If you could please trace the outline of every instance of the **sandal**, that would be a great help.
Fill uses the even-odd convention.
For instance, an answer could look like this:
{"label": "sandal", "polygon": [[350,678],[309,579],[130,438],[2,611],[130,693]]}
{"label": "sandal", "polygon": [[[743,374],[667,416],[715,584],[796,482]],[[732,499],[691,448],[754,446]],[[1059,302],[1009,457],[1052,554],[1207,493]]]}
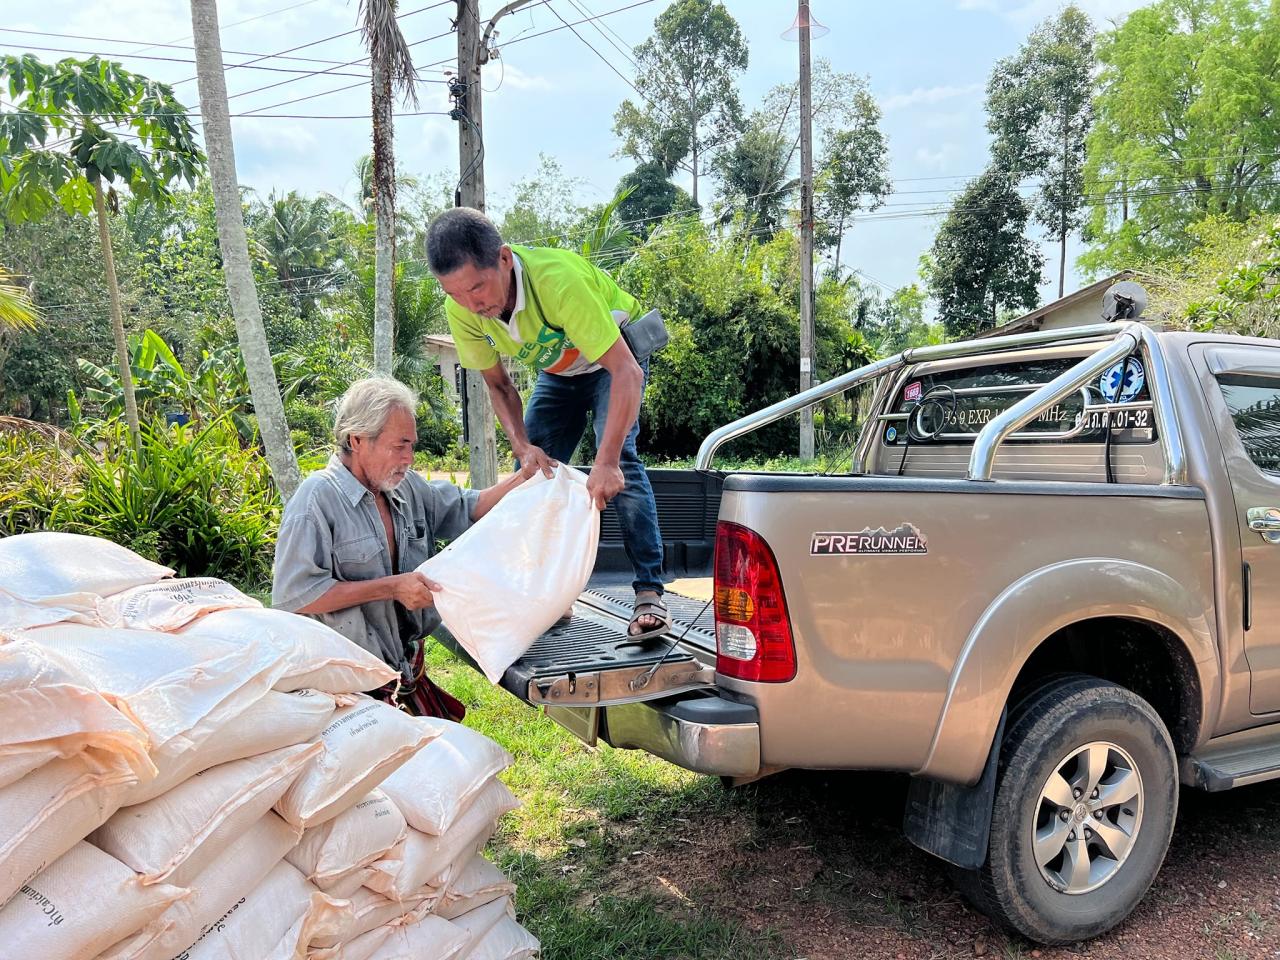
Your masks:
{"label": "sandal", "polygon": [[[672,619],[661,595],[654,591],[641,591],[638,595],[627,630],[628,641],[641,641],[661,636],[671,629]],[[639,628],[639,621],[646,616],[660,621],[658,626],[647,629]]]}

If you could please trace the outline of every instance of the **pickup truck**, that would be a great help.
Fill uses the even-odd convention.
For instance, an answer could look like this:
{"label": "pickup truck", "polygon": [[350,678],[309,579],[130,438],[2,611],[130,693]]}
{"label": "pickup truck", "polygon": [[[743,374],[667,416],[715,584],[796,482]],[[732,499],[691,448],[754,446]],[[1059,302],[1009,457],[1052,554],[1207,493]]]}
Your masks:
{"label": "pickup truck", "polygon": [[[787,768],[888,770],[912,776],[903,828],[912,842],[951,864],[967,894],[994,918],[1036,942],[1058,945],[1093,937],[1122,922],[1149,889],[1170,843],[1182,783],[1213,792],[1280,776],[1280,341],[1154,330],[1134,319],[913,349],[855,370],[713,432],[700,449],[696,469],[722,482],[709,604],[672,596],[678,623],[664,643],[637,645],[622,638],[626,591],[603,589],[583,594],[573,621],[546,634],[503,678],[504,687],[589,742],[642,749],[688,769],[743,782]],[[716,474],[714,453],[732,438],[856,387],[871,392],[864,423],[844,474]]]}

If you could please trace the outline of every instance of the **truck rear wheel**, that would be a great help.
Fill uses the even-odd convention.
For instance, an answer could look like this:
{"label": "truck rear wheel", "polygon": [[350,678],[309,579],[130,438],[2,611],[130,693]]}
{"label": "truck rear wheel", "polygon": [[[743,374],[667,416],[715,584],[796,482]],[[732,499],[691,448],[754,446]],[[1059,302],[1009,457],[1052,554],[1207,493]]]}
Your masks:
{"label": "truck rear wheel", "polygon": [[1046,944],[1071,943],[1099,935],[1124,920],[1143,897],[1158,872],[1170,840],[1177,809],[1178,785],[1174,748],[1163,722],[1147,702],[1129,690],[1095,678],[1074,676],[1038,689],[1014,711],[1002,748],[987,861],[977,875],[983,907],[1002,923],[1031,939]]}

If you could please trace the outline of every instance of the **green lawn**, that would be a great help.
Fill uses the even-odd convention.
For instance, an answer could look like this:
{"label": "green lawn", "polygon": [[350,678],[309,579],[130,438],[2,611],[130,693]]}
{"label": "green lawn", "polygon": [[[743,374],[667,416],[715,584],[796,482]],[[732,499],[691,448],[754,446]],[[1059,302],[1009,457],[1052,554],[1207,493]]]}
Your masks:
{"label": "green lawn", "polygon": [[677,898],[627,892],[633,869],[628,862],[638,849],[666,845],[672,819],[690,820],[736,808],[752,801],[727,793],[716,779],[692,774],[641,752],[587,747],[539,713],[490,683],[443,648],[435,645],[427,652],[430,675],[468,706],[467,723],[507,747],[516,762],[502,777],[522,801],[522,807],[508,816],[488,853],[518,886],[517,907],[520,919],[542,942],[544,960],[703,960],[747,956],[762,960],[778,955],[777,937],[751,934],[731,915],[718,916],[701,907],[682,905]]}

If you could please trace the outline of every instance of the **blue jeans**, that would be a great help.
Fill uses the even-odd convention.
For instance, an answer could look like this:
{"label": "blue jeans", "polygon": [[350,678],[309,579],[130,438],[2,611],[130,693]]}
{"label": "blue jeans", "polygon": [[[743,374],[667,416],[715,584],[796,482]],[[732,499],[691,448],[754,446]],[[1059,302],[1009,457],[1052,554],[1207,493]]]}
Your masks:
{"label": "blue jeans", "polygon": [[[609,408],[611,376],[607,370],[601,369],[591,373],[574,376],[561,376],[541,371],[525,412],[525,425],[529,440],[557,461],[569,463],[582,437],[588,411],[593,414],[597,448],[603,436]],[[663,549],[652,488],[636,448],[639,424],[633,423],[621,449],[619,465],[624,477],[625,487],[612,501],[621,527],[625,550],[634,570],[634,589],[663,592],[662,573]],[[642,365],[647,384],[648,364]]]}

